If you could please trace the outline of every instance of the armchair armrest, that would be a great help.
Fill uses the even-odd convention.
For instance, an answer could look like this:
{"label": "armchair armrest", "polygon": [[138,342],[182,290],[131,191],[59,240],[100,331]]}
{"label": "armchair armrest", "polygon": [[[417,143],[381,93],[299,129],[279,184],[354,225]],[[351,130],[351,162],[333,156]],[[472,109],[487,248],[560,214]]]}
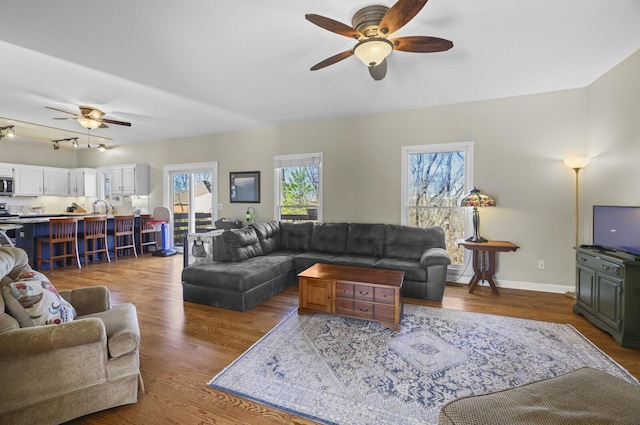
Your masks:
{"label": "armchair armrest", "polygon": [[103,286],[94,286],[69,290],[65,290],[59,291],[60,295],[74,307],[78,315],[81,316],[105,311],[110,309],[110,293],[107,287]]}
{"label": "armchair armrest", "polygon": [[114,358],[127,354],[138,348],[140,341],[140,333],[136,309],[132,303],[117,304],[110,310],[93,314],[87,317],[98,318],[103,322],[106,332],[109,355]]}
{"label": "armchair armrest", "polygon": [[442,248],[430,248],[424,251],[420,259],[420,266],[426,268],[431,266],[446,265],[451,265],[451,260],[446,250]]}
{"label": "armchair armrest", "polygon": [[107,341],[105,327],[102,321],[95,318],[73,321],[58,325],[40,326],[16,329],[11,331],[0,333],[0,362],[9,359],[40,354],[64,348],[86,345],[99,342],[106,347]]}

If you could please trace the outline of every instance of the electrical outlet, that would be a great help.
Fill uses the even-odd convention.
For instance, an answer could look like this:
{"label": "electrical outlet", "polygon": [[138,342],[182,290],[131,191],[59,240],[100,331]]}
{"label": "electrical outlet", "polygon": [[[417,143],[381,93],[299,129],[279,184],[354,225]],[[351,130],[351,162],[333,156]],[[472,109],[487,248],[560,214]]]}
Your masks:
{"label": "electrical outlet", "polygon": [[221,203],[218,204],[218,209],[221,210],[223,209],[223,204]]}
{"label": "electrical outlet", "polygon": [[538,269],[540,270],[544,270],[545,268],[545,261],[543,260],[538,260]]}

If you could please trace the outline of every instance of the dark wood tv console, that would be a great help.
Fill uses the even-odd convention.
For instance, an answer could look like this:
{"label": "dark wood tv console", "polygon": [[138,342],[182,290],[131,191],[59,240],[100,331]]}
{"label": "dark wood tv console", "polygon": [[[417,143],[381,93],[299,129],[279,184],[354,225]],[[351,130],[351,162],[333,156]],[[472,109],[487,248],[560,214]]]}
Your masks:
{"label": "dark wood tv console", "polygon": [[599,328],[610,334],[617,343],[624,347],[640,349],[640,262],[618,255],[613,252],[582,248],[576,248],[576,303],[573,308],[574,312],[582,315]]}

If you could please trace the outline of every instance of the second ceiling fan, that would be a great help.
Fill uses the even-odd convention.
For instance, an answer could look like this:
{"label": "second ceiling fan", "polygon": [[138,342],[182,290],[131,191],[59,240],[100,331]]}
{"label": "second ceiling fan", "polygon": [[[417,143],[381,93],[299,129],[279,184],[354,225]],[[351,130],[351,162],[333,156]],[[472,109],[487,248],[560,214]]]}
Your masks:
{"label": "second ceiling fan", "polygon": [[387,69],[386,57],[394,50],[409,52],[428,53],[447,51],[453,47],[453,42],[441,38],[422,36],[397,37],[392,39],[387,38],[408,23],[424,6],[428,0],[399,0],[390,8],[378,5],[365,7],[354,14],[352,21],[352,27],[329,18],[314,14],[305,14],[306,19],[322,28],[359,41],[354,48],[337,54],[322,61],[312,67],[312,71],[321,69],[354,55],[368,67],[370,74],[374,80],[380,80],[385,77]]}
{"label": "second ceiling fan", "polygon": [[94,107],[83,105],[79,107],[80,114],[46,106],[45,108],[72,115],[75,117],[53,118],[59,120],[75,120],[83,127],[87,129],[108,128],[108,127],[105,123],[127,126],[130,127],[132,123],[103,118],[104,112]]}

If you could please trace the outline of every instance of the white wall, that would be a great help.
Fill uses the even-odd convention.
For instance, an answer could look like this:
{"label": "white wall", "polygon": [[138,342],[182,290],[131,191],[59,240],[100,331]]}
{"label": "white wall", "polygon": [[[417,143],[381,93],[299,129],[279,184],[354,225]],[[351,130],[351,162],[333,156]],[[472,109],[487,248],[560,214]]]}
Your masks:
{"label": "white wall", "polygon": [[[219,216],[242,218],[248,205],[256,208],[258,221],[270,220],[273,215],[273,155],[322,152],[324,177],[324,220],[330,222],[367,222],[400,223],[400,158],[402,145],[475,141],[475,184],[496,199],[498,207],[481,209],[481,235],[496,240],[508,240],[522,247],[517,252],[499,254],[497,280],[501,285],[560,291],[574,286],[574,172],[563,165],[562,158],[599,154],[582,173],[581,242],[590,242],[588,211],[593,203],[638,204],[638,190],[635,185],[640,172],[637,168],[640,83],[635,76],[640,74],[640,53],[636,53],[588,88],[368,116],[305,123],[248,131],[155,142],[151,144],[122,146],[102,154],[92,150],[78,153],[78,165],[90,167],[137,162],[149,163],[151,168],[150,209],[162,203],[162,165],[209,161],[217,161],[219,168],[219,200],[224,206]],[[262,171],[261,204],[230,204],[228,181],[230,171]],[[546,260],[546,270],[537,270],[538,259]]]}

